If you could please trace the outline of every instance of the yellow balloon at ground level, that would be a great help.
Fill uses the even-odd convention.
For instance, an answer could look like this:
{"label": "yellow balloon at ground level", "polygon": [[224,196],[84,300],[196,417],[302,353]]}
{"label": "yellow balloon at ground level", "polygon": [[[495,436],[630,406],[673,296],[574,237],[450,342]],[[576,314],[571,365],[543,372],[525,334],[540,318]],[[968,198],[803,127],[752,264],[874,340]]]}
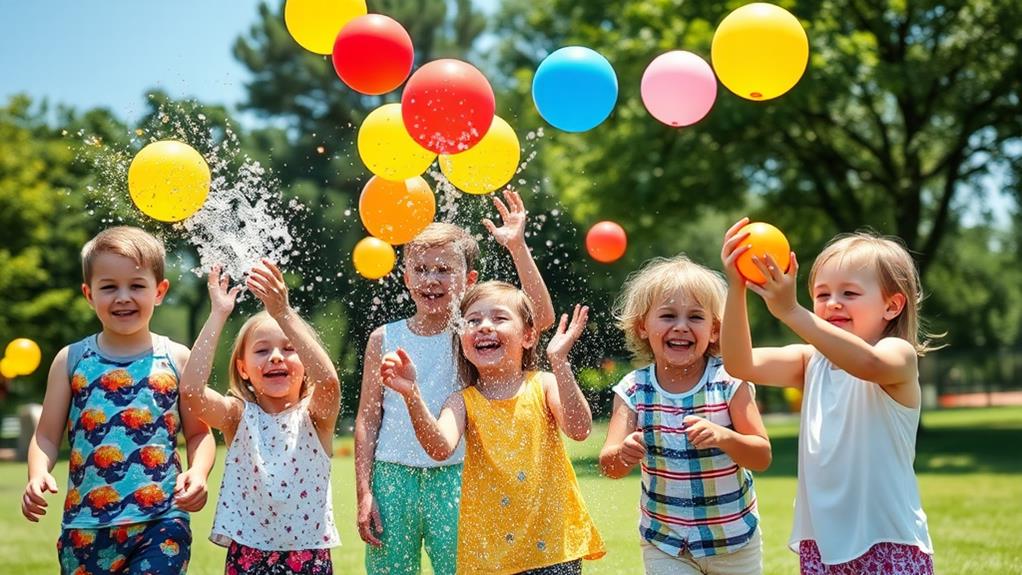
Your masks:
{"label": "yellow balloon at ground level", "polygon": [[438,160],[442,172],[452,184],[463,191],[473,194],[484,194],[492,192],[502,187],[510,181],[518,168],[521,153],[519,140],[513,128],[502,118],[494,116],[491,127],[477,144],[468,150],[454,155],[441,155]]}
{"label": "yellow balloon at ground level", "polygon": [[365,186],[359,198],[359,213],[364,226],[371,235],[393,245],[408,243],[433,221],[436,209],[436,202],[434,194],[426,181],[420,176],[397,182],[387,180],[374,175]]}
{"label": "yellow balloon at ground level", "polygon": [[809,46],[805,31],[795,16],[780,7],[765,3],[751,3],[734,10],[721,22],[714,34],[711,46],[711,60],[715,72],[723,84],[736,95],[751,100],[767,100],[778,97],[794,87],[804,73],[808,62]]}
{"label": "yellow balloon at ground level", "polygon": [[390,273],[396,261],[396,255],[392,246],[380,239],[373,237],[366,237],[358,242],[353,251],[353,263],[356,271],[364,277],[373,280],[381,278]]}
{"label": "yellow balloon at ground level", "polygon": [[399,181],[420,176],[430,165],[436,157],[435,153],[419,145],[408,132],[403,122],[400,104],[394,103],[384,105],[372,111],[364,120],[359,129],[357,140],[357,146],[360,157],[368,169],[374,174],[388,180]]}
{"label": "yellow balloon at ground level", "polygon": [[166,222],[175,222],[188,218],[203,205],[209,192],[211,180],[210,170],[202,155],[190,146],[179,141],[168,140],[150,143],[137,153],[128,170],[128,185],[130,196],[138,208],[144,213],[155,219]]}
{"label": "yellow balloon at ground level", "polygon": [[41,351],[38,345],[32,340],[25,338],[17,338],[9,343],[5,350],[5,355],[4,359],[17,375],[28,375],[35,371],[41,360]]}
{"label": "yellow balloon at ground level", "polygon": [[368,14],[365,0],[286,0],[284,8],[284,19],[287,30],[298,44],[307,50],[317,54],[326,55],[332,54],[334,43],[340,30],[352,19]]}
{"label": "yellow balloon at ground level", "polygon": [[3,357],[5,358],[0,359],[0,375],[7,379],[12,379],[19,375],[9,358]]}

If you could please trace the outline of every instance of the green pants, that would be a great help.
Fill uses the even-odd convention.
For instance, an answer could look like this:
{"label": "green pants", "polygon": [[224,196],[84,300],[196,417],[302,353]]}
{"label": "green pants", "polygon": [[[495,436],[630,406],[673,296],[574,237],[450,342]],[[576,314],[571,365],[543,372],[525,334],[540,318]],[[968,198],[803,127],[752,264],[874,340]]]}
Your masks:
{"label": "green pants", "polygon": [[380,513],[383,529],[380,547],[366,546],[365,564],[368,575],[419,575],[421,562],[421,549],[423,545],[436,575],[456,575],[457,538],[462,468],[461,464],[431,468],[419,468],[378,461],[374,463],[372,489]]}

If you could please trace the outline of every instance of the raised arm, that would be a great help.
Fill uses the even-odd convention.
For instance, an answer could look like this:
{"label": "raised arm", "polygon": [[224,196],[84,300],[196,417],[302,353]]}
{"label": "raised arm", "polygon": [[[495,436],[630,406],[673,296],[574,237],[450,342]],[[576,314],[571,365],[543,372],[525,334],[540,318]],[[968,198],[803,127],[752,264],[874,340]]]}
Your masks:
{"label": "raised arm", "polygon": [[332,453],[332,440],[336,421],[340,408],[340,383],[336,370],[327,353],[311,328],[289,305],[287,287],[282,273],[270,260],[262,259],[262,266],[257,266],[252,269],[247,282],[248,287],[263,303],[267,311],[280,327],[294,347],[305,369],[306,377],[313,389],[309,410],[310,415],[328,452]]}
{"label": "raised arm", "polygon": [[728,288],[720,335],[722,355],[727,372],[734,377],[764,385],[802,388],[804,380],[804,368],[812,349],[808,346],[798,344],[779,348],[752,348],[747,310],[747,287],[749,283],[739,272],[736,265],[737,258],[750,247],[741,243],[749,235],[737,233],[749,220],[744,217],[726,232],[721,257],[728,280]]}
{"label": "raised arm", "polygon": [[355,470],[357,505],[357,524],[360,537],[368,544],[379,547],[383,543],[379,538],[384,528],[372,489],[372,479],[378,435],[382,417],[383,386],[380,374],[383,352],[383,327],[375,329],[371,334],[366,346],[363,364],[362,382],[354,433],[355,439]]}
{"label": "raised arm", "polygon": [[28,479],[21,502],[22,513],[29,521],[38,522],[40,516],[45,515],[47,504],[44,497],[45,492],[58,493],[58,487],[55,479],[51,473],[58,456],[60,443],[67,424],[72,394],[67,373],[67,363],[68,347],[59,351],[50,367],[41,416],[28,448]]}
{"label": "raised arm", "polygon": [[522,289],[532,302],[535,310],[535,324],[538,331],[542,332],[554,324],[556,318],[550,295],[525,239],[525,230],[527,215],[524,205],[519,194],[512,190],[505,190],[504,195],[506,204],[494,195],[493,202],[501,217],[503,224],[499,229],[490,219],[484,219],[483,224],[498,242],[509,250],[521,283]]}
{"label": "raised arm", "polygon": [[569,325],[567,313],[562,315],[556,332],[548,344],[547,353],[553,372],[544,378],[544,391],[548,408],[561,430],[570,438],[577,441],[584,441],[592,430],[592,415],[590,407],[577,383],[572,367],[568,360],[570,350],[580,337],[585,327],[588,316],[588,307],[576,305]]}
{"label": "raised arm", "polygon": [[422,397],[416,381],[415,367],[411,359],[403,349],[399,348],[396,352],[386,354],[383,358],[380,371],[380,375],[384,384],[400,394],[405,400],[417,439],[430,457],[437,461],[444,461],[452,455],[465,431],[466,411],[463,398],[460,393],[452,394],[445,403],[438,417],[434,418]]}
{"label": "raised arm", "polygon": [[228,289],[229,279],[226,274],[221,274],[220,266],[214,266],[209,275],[207,283],[211,304],[210,314],[195,342],[190,354],[185,355],[186,362],[179,385],[180,406],[182,414],[194,414],[209,426],[221,430],[227,437],[232,437],[239,421],[243,405],[240,399],[226,396],[207,386],[217,347],[225,325],[233,309],[240,286]]}

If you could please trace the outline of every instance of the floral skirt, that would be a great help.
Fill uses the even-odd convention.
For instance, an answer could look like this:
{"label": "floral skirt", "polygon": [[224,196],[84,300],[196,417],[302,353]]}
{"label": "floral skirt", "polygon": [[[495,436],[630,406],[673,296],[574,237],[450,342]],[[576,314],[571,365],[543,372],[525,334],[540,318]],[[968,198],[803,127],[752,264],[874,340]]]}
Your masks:
{"label": "floral skirt", "polygon": [[802,540],[799,545],[800,571],[801,575],[934,575],[932,557],[914,545],[898,544],[885,542],[874,545],[863,555],[846,563],[831,565],[823,564],[818,547],[813,540]]}
{"label": "floral skirt", "polygon": [[232,542],[228,548],[225,571],[226,575],[333,575],[330,549],[321,549],[282,551],[263,551]]}

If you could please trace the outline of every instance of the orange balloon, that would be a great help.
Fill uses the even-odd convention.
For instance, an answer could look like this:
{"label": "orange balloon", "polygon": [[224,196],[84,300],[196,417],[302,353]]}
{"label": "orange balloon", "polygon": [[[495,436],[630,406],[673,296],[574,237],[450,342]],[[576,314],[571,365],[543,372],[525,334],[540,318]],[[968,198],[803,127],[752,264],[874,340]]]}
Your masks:
{"label": "orange balloon", "polygon": [[619,224],[609,221],[601,221],[590,228],[585,241],[587,250],[593,259],[602,263],[610,263],[622,257],[627,247],[627,237],[625,231]]}
{"label": "orange balloon", "polygon": [[765,256],[769,254],[777,264],[786,272],[790,264],[790,245],[783,233],[776,227],[766,223],[754,222],[743,227],[738,233],[748,232],[749,234],[743,243],[752,247],[739,256],[736,262],[739,272],[748,280],[757,284],[762,284],[766,282],[766,278],[752,261],[752,255],[756,256],[762,261]]}
{"label": "orange balloon", "polygon": [[359,211],[362,222],[369,233],[391,245],[399,245],[411,241],[434,219],[436,208],[436,200],[433,192],[426,181],[420,176],[397,182],[374,176],[368,182],[361,193],[359,201]]}

